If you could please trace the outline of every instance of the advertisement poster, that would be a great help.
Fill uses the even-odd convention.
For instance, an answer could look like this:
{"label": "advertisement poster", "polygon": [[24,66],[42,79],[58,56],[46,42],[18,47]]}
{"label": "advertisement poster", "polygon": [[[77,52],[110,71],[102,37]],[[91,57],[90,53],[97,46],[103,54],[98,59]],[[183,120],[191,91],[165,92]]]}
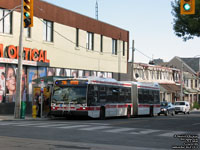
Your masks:
{"label": "advertisement poster", "polygon": [[5,95],[5,67],[2,63],[0,66],[0,103],[2,103],[4,99]]}
{"label": "advertisement poster", "polygon": [[84,71],[84,76],[86,77],[90,76],[90,71]]}
{"label": "advertisement poster", "polygon": [[22,101],[26,101],[27,87],[27,71],[25,67],[23,67],[22,78],[22,87],[21,91],[22,95],[21,93],[22,97]]}
{"label": "advertisement poster", "polygon": [[6,96],[7,100],[6,101],[10,103],[13,102],[15,102],[16,90],[16,66],[14,65],[8,65],[6,69],[6,84],[5,82],[6,86]]}
{"label": "advertisement poster", "polygon": [[47,75],[47,71],[46,67],[39,67],[38,70],[38,74],[39,78],[42,77],[46,77]]}
{"label": "advertisement poster", "polygon": [[51,67],[47,68],[47,76],[55,76],[55,68],[49,68]]}
{"label": "advertisement poster", "polygon": [[36,84],[33,80],[38,78],[38,74],[37,69],[36,67],[29,67],[28,70],[28,81],[29,95],[29,101],[32,101],[32,89],[33,91],[32,87],[34,87],[31,85]]}

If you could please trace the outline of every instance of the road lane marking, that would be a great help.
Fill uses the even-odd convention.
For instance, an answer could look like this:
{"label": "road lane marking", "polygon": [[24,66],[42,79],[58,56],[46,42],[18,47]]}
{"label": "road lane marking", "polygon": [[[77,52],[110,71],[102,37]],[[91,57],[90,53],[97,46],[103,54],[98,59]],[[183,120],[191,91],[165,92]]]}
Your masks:
{"label": "road lane marking", "polygon": [[113,128],[110,126],[96,126],[94,127],[84,128],[78,130],[90,131],[102,129]]}
{"label": "road lane marking", "polygon": [[159,134],[159,136],[168,137],[174,137],[174,135],[176,135],[189,134],[187,132],[177,131],[170,131],[167,133]]}
{"label": "road lane marking", "polygon": [[158,132],[162,131],[160,130],[148,129],[143,130],[145,131],[140,131],[141,134],[148,134]]}
{"label": "road lane marking", "polygon": [[118,129],[114,129],[103,131],[104,132],[116,133],[120,132],[133,130],[135,128],[116,128]]}
{"label": "road lane marking", "polygon": [[63,126],[67,126],[67,124],[51,124],[49,125],[48,123],[47,125],[35,126],[38,127],[50,127]]}
{"label": "road lane marking", "polygon": [[83,127],[87,127],[91,125],[73,125],[71,126],[59,127],[56,128],[67,129],[76,128]]}
{"label": "road lane marking", "polygon": [[[47,123],[28,123],[30,124],[24,123],[26,124],[18,124],[14,126],[27,126],[38,125],[42,125]],[[33,126],[36,127],[38,126]]]}

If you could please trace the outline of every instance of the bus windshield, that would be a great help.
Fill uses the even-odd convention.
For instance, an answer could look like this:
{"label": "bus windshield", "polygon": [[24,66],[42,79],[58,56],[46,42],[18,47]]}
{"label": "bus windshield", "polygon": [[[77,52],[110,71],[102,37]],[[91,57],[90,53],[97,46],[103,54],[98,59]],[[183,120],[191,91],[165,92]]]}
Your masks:
{"label": "bus windshield", "polygon": [[54,90],[52,100],[53,103],[66,103],[81,104],[85,104],[86,102],[86,91],[87,87],[85,86],[67,86],[61,87],[58,86],[54,87]]}

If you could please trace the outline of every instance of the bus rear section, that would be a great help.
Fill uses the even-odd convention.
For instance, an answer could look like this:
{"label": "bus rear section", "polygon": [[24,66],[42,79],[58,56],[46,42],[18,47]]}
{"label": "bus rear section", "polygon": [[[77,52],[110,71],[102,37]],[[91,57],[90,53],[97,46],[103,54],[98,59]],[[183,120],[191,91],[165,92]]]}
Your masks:
{"label": "bus rear section", "polygon": [[153,116],[159,113],[160,111],[160,88],[158,83],[149,83],[137,82],[139,83],[135,83],[134,93],[134,94],[138,96],[133,99],[133,103],[135,104],[134,108],[138,111],[133,115],[148,115]]}
{"label": "bus rear section", "polygon": [[105,119],[106,117],[125,116],[130,117],[132,112],[131,93],[131,88],[123,86],[117,81],[113,79],[90,78],[78,79],[80,78],[75,79],[71,79],[63,80],[57,80],[54,85],[51,100],[51,115],[58,116],[76,115],[81,116],[88,116],[94,118],[98,118]]}

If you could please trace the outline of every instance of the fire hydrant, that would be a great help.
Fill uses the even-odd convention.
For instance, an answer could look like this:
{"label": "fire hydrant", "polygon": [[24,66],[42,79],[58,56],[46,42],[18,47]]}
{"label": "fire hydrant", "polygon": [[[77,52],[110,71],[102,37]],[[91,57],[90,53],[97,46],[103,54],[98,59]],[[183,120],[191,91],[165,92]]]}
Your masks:
{"label": "fire hydrant", "polygon": [[37,113],[37,109],[36,105],[33,105],[32,108],[32,117],[35,118],[36,118]]}

